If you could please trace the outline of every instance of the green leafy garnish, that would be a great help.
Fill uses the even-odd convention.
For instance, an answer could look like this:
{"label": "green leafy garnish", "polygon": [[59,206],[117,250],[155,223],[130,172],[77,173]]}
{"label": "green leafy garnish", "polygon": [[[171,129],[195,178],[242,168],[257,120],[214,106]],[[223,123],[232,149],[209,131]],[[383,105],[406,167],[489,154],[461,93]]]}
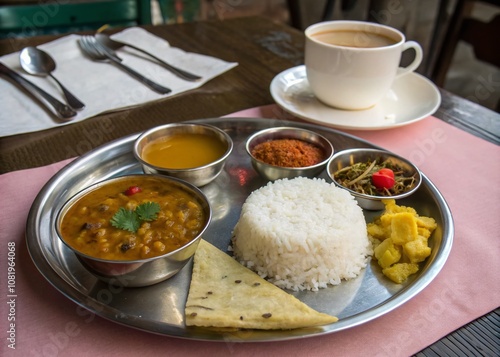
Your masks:
{"label": "green leafy garnish", "polygon": [[135,210],[128,210],[122,207],[117,211],[110,221],[111,225],[116,228],[129,231],[134,233],[138,230],[140,226],[143,221],[152,221],[156,219],[157,215],[160,210],[160,205],[155,202],[146,202],[136,207]]}
{"label": "green leafy garnish", "polygon": [[158,212],[160,211],[160,207],[158,203],[154,202],[146,202],[146,203],[139,205],[135,210],[140,220],[145,221],[152,221],[156,219],[157,217]]}

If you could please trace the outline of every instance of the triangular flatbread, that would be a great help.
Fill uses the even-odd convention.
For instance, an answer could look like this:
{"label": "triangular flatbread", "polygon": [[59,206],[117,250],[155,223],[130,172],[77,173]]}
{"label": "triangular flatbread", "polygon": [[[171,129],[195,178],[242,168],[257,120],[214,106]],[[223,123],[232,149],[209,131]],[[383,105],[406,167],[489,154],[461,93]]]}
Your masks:
{"label": "triangular flatbread", "polygon": [[336,317],[315,311],[291,295],[263,279],[256,274],[239,263],[231,257],[202,239],[194,256],[193,273],[185,310],[186,326],[195,326],[252,329],[291,329],[329,324],[338,321]]}

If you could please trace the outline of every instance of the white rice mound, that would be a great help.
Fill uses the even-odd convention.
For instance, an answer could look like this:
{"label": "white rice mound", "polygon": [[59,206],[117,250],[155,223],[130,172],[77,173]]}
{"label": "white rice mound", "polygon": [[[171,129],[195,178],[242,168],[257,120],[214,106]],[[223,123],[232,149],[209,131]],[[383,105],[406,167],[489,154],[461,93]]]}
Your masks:
{"label": "white rice mound", "polygon": [[244,203],[240,218],[233,231],[232,248],[235,259],[282,289],[317,291],[321,288],[326,288],[328,284],[337,285],[343,280],[355,278],[366,267],[369,257],[372,253],[372,246],[367,235],[366,224],[362,210],[353,197],[345,190],[338,188],[322,179],[311,179],[301,177],[293,179],[283,179],[272,182],[253,192]]}

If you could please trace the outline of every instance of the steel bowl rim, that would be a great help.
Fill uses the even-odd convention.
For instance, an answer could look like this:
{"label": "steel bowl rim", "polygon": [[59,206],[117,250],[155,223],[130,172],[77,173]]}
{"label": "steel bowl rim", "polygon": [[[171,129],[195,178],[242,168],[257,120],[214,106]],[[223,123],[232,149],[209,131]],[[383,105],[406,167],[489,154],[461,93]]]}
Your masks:
{"label": "steel bowl rim", "polygon": [[[57,213],[55,220],[55,229],[57,237],[62,243],[77,255],[83,258],[104,263],[113,264],[123,264],[146,263],[161,259],[167,258],[176,254],[182,250],[200,240],[203,234],[208,228],[211,222],[213,214],[211,205],[208,199],[200,189],[194,185],[184,180],[174,177],[157,174],[131,174],[111,178],[100,181],[82,189],[70,197],[61,207]],[[126,260],[113,260],[94,257],[81,252],[69,245],[63,238],[59,228],[60,222],[64,216],[63,214],[75,203],[82,197],[89,192],[95,190],[108,183],[122,179],[130,178],[132,177],[145,177],[149,178],[154,177],[161,179],[161,180],[172,181],[181,186],[183,185],[196,192],[205,202],[208,209],[208,217],[206,218],[206,222],[203,228],[194,239],[178,248],[177,249],[162,255],[144,259]]]}
{"label": "steel bowl rim", "polygon": [[[401,156],[386,150],[370,148],[353,148],[339,151],[332,156],[326,166],[327,175],[336,186],[346,190],[356,197],[372,201],[378,201],[394,199],[401,199],[409,196],[418,190],[422,182],[422,174],[419,168],[409,160]],[[350,189],[342,185],[335,180],[330,168],[332,164],[338,157],[354,153],[363,153],[361,152],[377,153],[389,156],[404,162],[414,169],[417,176],[417,182],[411,190],[404,192],[398,195],[388,196],[377,196],[360,193]]]}
{"label": "steel bowl rim", "polygon": [[[216,166],[226,160],[232,152],[234,144],[231,138],[224,130],[212,125],[199,123],[200,124],[190,123],[172,123],[158,126],[149,129],[140,134],[134,142],[133,153],[136,159],[143,165],[151,168],[157,171],[162,172],[169,171],[167,172],[177,173],[194,172]],[[228,147],[225,153],[218,159],[207,164],[190,168],[178,169],[156,166],[144,160],[139,153],[138,147],[140,142],[145,138],[155,132],[166,129],[176,127],[201,127],[209,129],[219,133],[223,136],[226,141]]]}

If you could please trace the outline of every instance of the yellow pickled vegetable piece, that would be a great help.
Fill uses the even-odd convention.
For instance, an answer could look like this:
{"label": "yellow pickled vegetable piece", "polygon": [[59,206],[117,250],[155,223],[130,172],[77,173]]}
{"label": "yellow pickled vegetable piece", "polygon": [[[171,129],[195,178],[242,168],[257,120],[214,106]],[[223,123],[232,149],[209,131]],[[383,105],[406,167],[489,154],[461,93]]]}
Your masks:
{"label": "yellow pickled vegetable piece", "polygon": [[374,249],[374,257],[382,268],[383,274],[396,283],[401,284],[412,274],[417,273],[419,268],[418,264],[426,259],[431,253],[431,249],[428,245],[428,241],[433,231],[438,227],[436,222],[432,217],[419,216],[414,208],[396,205],[395,200],[383,200],[386,209],[382,215],[367,225],[367,231],[370,237],[374,238],[380,242]]}
{"label": "yellow pickled vegetable piece", "polygon": [[414,263],[397,263],[387,268],[383,269],[383,274],[396,283],[400,284],[407,280],[409,276],[416,273],[419,269],[418,264]]}
{"label": "yellow pickled vegetable piece", "polygon": [[386,230],[382,227],[374,223],[368,223],[367,226],[367,231],[369,235],[379,240],[384,240],[386,237]]}
{"label": "yellow pickled vegetable piece", "polygon": [[393,200],[383,200],[383,202],[385,206],[385,212],[388,214],[399,213],[406,212],[414,214],[412,215],[417,215],[415,209],[411,207],[401,206],[396,205],[396,204],[395,200],[391,199]]}
{"label": "yellow pickled vegetable piece", "polygon": [[431,248],[427,244],[427,240],[424,236],[419,236],[416,240],[404,244],[403,249],[404,253],[409,259],[411,263],[418,263],[424,261],[431,253]]}
{"label": "yellow pickled vegetable piece", "polygon": [[385,229],[389,229],[390,230],[391,223],[393,218],[396,215],[392,213],[385,213],[379,218],[377,223],[383,228]]}
{"label": "yellow pickled vegetable piece", "polygon": [[409,213],[398,213],[393,216],[391,223],[391,237],[394,243],[398,245],[403,245],[406,243],[417,239],[418,233],[417,228],[417,224],[413,214]]}
{"label": "yellow pickled vegetable piece", "polygon": [[374,249],[374,254],[379,264],[382,268],[386,268],[399,261],[401,257],[401,253],[400,248],[396,247],[393,242],[391,238],[387,238]]}
{"label": "yellow pickled vegetable piece", "polygon": [[437,227],[437,223],[436,222],[433,218],[429,217],[421,216],[416,216],[416,219],[418,227],[426,228],[432,231],[433,230]]}
{"label": "yellow pickled vegetable piece", "polygon": [[429,238],[432,232],[432,231],[426,228],[420,227],[418,227],[418,235],[423,237],[427,239],[428,238]]}

